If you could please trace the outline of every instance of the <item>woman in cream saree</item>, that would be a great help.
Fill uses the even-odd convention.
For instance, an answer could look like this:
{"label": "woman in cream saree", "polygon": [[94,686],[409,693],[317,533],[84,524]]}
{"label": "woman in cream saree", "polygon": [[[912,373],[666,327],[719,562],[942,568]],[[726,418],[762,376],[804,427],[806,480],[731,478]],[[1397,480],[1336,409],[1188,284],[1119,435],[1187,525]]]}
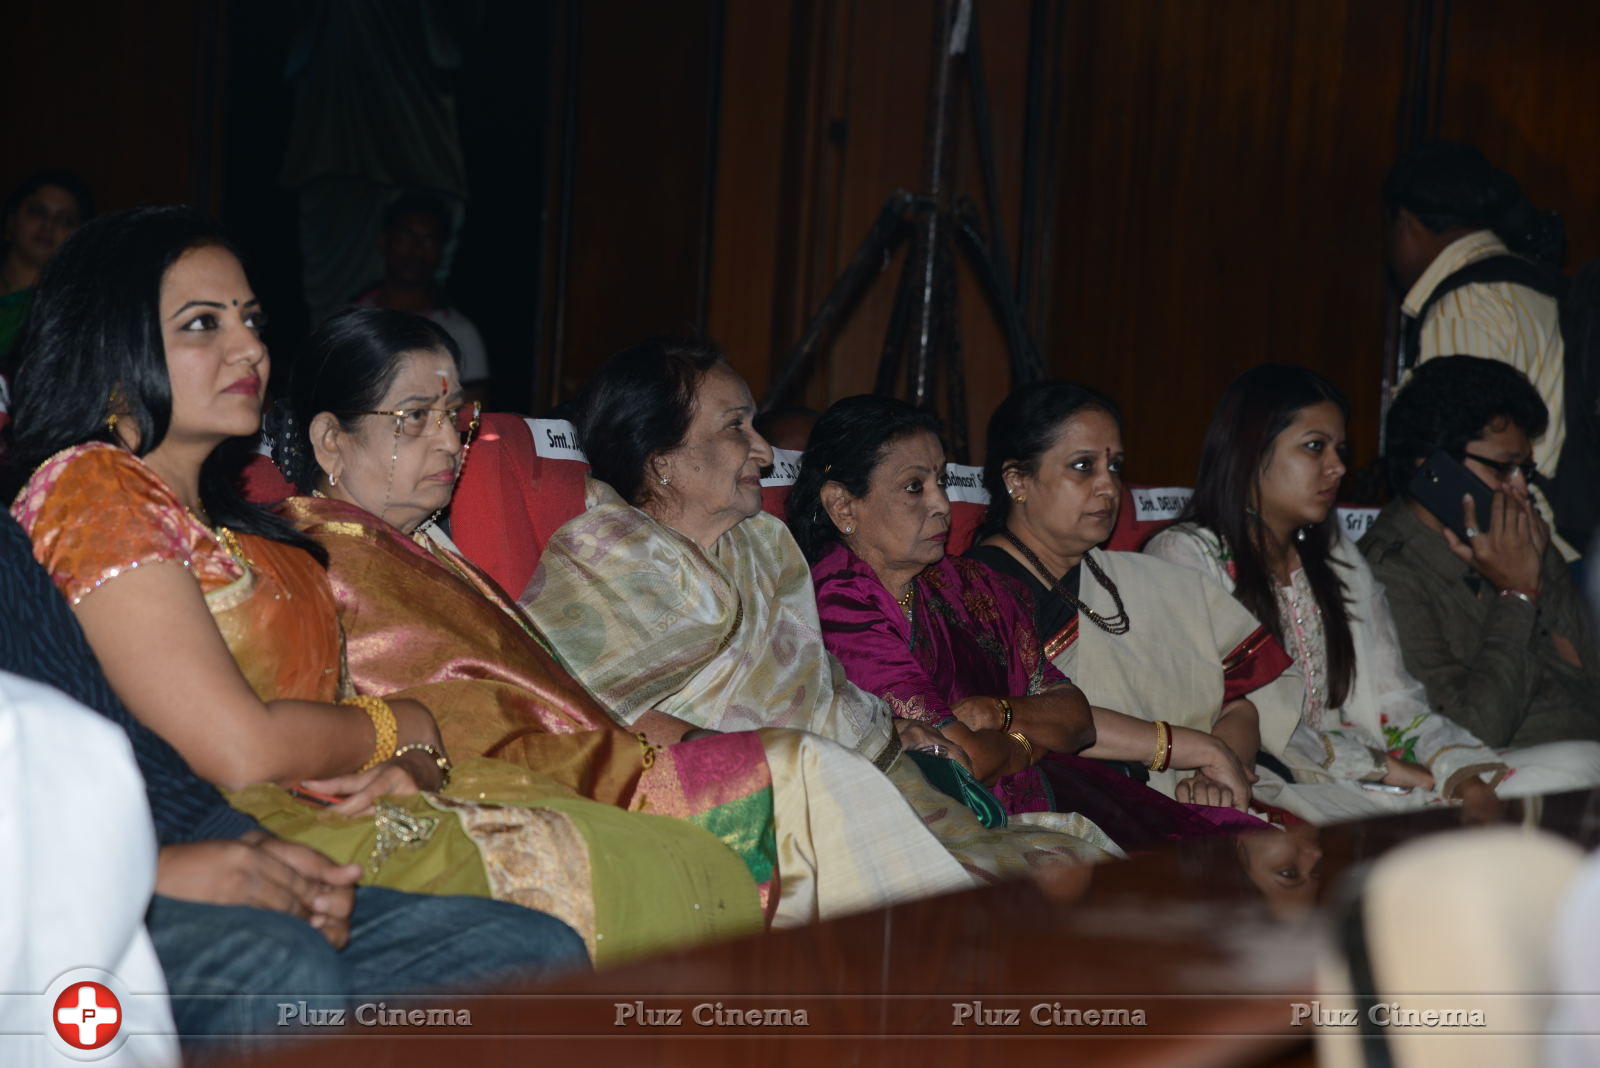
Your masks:
{"label": "woman in cream saree", "polygon": [[[745,385],[711,352],[666,342],[648,342],[613,359],[591,385],[581,434],[594,468],[637,492],[646,452],[603,441],[608,430],[637,419],[637,403],[687,389],[693,414],[668,451],[649,450],[655,487],[681,484],[715,502],[714,522],[696,524],[697,498],[653,510],[632,505],[611,483],[592,478],[587,489],[587,511],[557,531],[519,602],[573,673],[620,722],[633,728],[660,721],[725,732],[770,727],[802,728],[851,749],[884,773],[945,848],[979,879],[1005,878],[1060,859],[1097,859],[1117,850],[1093,824],[1071,814],[1039,813],[1006,828],[984,828],[970,810],[932,787],[910,760],[899,759],[901,742],[887,705],[853,686],[823,647],[809,568],[783,522],[761,511],[754,473],[771,453],[745,421],[724,428],[725,411],[753,411]],[[832,788],[839,798],[860,804],[878,777],[866,763],[841,764]],[[654,380],[663,374],[681,374],[685,385],[667,388]],[[736,488],[723,502],[723,477]]]}

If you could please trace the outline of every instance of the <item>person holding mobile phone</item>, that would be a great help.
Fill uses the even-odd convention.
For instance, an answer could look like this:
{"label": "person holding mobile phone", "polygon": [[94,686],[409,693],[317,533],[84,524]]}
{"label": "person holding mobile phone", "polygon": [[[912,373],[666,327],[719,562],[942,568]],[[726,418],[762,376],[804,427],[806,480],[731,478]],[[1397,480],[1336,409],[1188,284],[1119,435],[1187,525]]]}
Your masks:
{"label": "person holding mobile phone", "polygon": [[[1530,494],[1535,446],[1548,427],[1548,410],[1524,374],[1501,362],[1470,356],[1448,356],[1423,364],[1396,398],[1387,416],[1387,468],[1399,496],[1384,509],[1360,546],[1388,593],[1407,669],[1426,686],[1430,704],[1494,747],[1520,747],[1600,738],[1600,650],[1575,585]],[[1492,494],[1487,513],[1468,495],[1458,502],[1419,498],[1415,473],[1443,451]],[[1453,504],[1460,510],[1460,534],[1448,514]]]}
{"label": "person holding mobile phone", "polygon": [[[1226,389],[1205,435],[1194,496],[1179,523],[1153,538],[1144,551],[1198,570],[1220,582],[1284,644],[1304,682],[1299,720],[1284,760],[1296,780],[1280,786],[1265,773],[1253,792],[1263,800],[1321,823],[1450,800],[1474,810],[1491,808],[1496,797],[1581,788],[1600,782],[1600,744],[1580,741],[1513,749],[1488,745],[1442,711],[1402,662],[1399,633],[1381,582],[1355,546],[1343,536],[1334,509],[1345,466],[1347,403],[1331,383],[1308,369],[1265,364],[1246,372]],[[1402,794],[1364,789],[1366,782],[1410,789]]]}

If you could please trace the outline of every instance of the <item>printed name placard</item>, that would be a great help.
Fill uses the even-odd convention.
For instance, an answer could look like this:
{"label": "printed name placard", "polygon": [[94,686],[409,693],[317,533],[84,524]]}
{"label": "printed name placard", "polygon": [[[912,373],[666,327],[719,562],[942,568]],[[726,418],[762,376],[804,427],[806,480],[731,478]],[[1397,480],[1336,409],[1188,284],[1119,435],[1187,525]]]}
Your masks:
{"label": "printed name placard", "polygon": [[952,463],[946,465],[947,495],[950,501],[988,505],[990,497],[983,481],[983,467],[962,465]]}
{"label": "printed name placard", "polygon": [[1352,541],[1358,540],[1372,527],[1381,509],[1368,507],[1337,508],[1337,513],[1340,529],[1346,538]]}
{"label": "printed name placard", "polygon": [[[1177,519],[1192,496],[1192,489],[1184,487],[1170,487],[1152,488],[1130,487],[1136,520],[1142,522],[1163,522]],[[1340,529],[1344,536],[1352,541],[1358,540],[1371,528],[1380,510],[1368,507],[1341,507],[1336,512]]]}
{"label": "printed name placard", "polygon": [[[947,495],[952,502],[962,502],[987,505],[990,498],[983,484],[983,468],[974,466],[946,464]],[[800,468],[802,452],[798,451],[773,448],[774,459],[770,474],[761,481],[763,487],[780,487],[793,485]]]}
{"label": "printed name placard", "polygon": [[1134,508],[1134,519],[1141,522],[1153,522],[1175,520],[1187,504],[1192,495],[1193,489],[1182,487],[1144,488],[1130,487]]}
{"label": "printed name placard", "polygon": [[801,451],[784,449],[773,447],[774,460],[769,475],[761,479],[761,486],[766,487],[780,487],[793,485],[799,472],[803,453]]}
{"label": "printed name placard", "polygon": [[587,457],[579,447],[575,425],[565,420],[526,418],[527,423],[534,439],[536,454],[542,458],[574,461],[587,464]]}

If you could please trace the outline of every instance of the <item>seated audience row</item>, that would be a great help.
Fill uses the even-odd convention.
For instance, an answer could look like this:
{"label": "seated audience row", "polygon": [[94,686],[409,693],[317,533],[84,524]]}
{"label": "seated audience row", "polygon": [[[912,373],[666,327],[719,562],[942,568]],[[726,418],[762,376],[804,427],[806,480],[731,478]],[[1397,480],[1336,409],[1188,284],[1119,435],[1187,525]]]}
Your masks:
{"label": "seated audience row", "polygon": [[[149,209],[110,216],[86,227],[51,266],[41,284],[18,380],[14,461],[28,479],[14,506],[41,559],[76,612],[119,697],[242,808],[271,828],[346,861],[364,860],[366,881],[421,891],[482,893],[538,906],[575,927],[598,962],[761,925],[763,905],[785,922],[970,885],[970,879],[885,785],[886,803],[874,803],[867,764],[819,740],[772,738],[785,763],[772,770],[760,740],[748,735],[697,739],[665,754],[616,728],[540,649],[519,650],[551,683],[523,694],[521,734],[552,731],[567,737],[549,745],[511,744],[506,760],[465,760],[453,770],[429,708],[394,691],[354,693],[337,606],[319,563],[328,552],[277,517],[251,507],[207,471],[223,441],[256,429],[267,370],[256,302],[234,255],[205,221],[182,209]],[[330,472],[321,480],[377,508],[372,522],[414,527],[448,500],[462,454],[460,389],[447,336],[427,321],[379,310],[358,310],[329,325],[323,361],[355,365],[332,380],[350,390],[331,412],[301,413]],[[861,776],[858,792],[877,818],[845,820],[837,808],[845,794],[807,784],[808,774]],[[408,661],[407,688],[423,688],[433,667],[390,642],[387,655]],[[67,385],[105,398],[102,412],[66,407]],[[301,786],[337,801],[322,814],[287,791]],[[149,290],[109,285],[108,277],[147,277]],[[853,848],[857,836],[889,839],[892,848]],[[404,668],[371,668],[365,681],[393,679]],[[415,604],[419,628],[444,606]],[[135,327],[160,322],[161,348]]]}
{"label": "seated audience row", "polygon": [[[812,735],[777,729],[642,740],[627,732],[560,664],[510,596],[463,557],[433,519],[449,505],[477,412],[462,402],[449,336],[428,320],[395,312],[357,308],[334,316],[317,334],[310,360],[301,361],[272,417],[280,464],[305,494],[286,501],[279,510],[326,551],[351,677],[358,690],[420,701],[434,711],[444,743],[480,781],[479,793],[508,774],[552,780],[549,795],[581,795],[629,813],[588,805],[592,816],[647,836],[633,846],[618,838],[615,850],[651,859],[661,873],[682,867],[684,893],[703,894],[698,868],[707,863],[685,838],[692,835],[716,856],[720,848],[702,828],[743,859],[775,924],[791,925],[970,883],[868,762]],[[631,877],[606,891],[627,896],[634,938],[661,939],[664,912],[703,920],[693,901],[673,901],[671,880]],[[573,806],[553,800],[540,807],[557,812]],[[599,946],[606,958],[621,947]]]}
{"label": "seated audience row", "polygon": [[[338,606],[319,563],[328,552],[277,517],[247,505],[219,470],[226,441],[255,431],[268,372],[257,302],[232,251],[205,221],[182,209],[146,209],[106,217],[85,228],[45,273],[23,343],[13,450],[14,511],[77,617],[120,698],[188,763],[266,825],[345,861],[362,861],[361,881],[415,890],[488,894],[548,910],[578,931],[597,961],[760,926],[763,908],[784,923],[971,885],[971,879],[869,762],[821,738],[778,730],[646,743],[621,731],[540,647],[537,631],[518,619],[510,657],[490,649],[506,675],[531,674],[499,709],[441,698],[460,714],[462,738],[512,759],[451,762],[430,709],[401,693],[428,688],[436,667],[390,641],[387,662],[358,658],[365,694],[346,663]],[[308,389],[334,363],[327,408],[296,413],[288,401],[280,429],[299,427],[300,478],[345,497],[288,509],[308,525],[347,537],[351,511],[368,521],[363,541],[394,546],[449,500],[469,431],[447,336],[422,320],[369,309],[330,323]],[[1051,831],[1018,845],[961,809],[943,821],[954,837],[967,830],[1018,871],[1042,856],[1102,856],[1092,845]],[[332,807],[320,814],[287,791],[325,795]],[[420,631],[446,605],[414,603]],[[385,641],[380,619],[354,642]]]}
{"label": "seated audience row", "polygon": [[[1097,858],[1114,843],[1079,814],[1041,813],[1007,826],[975,816],[996,804],[981,788],[972,794],[977,810],[953,804],[901,750],[938,742],[924,725],[893,715],[886,703],[851,684],[840,664],[823,649],[810,570],[784,523],[761,509],[760,470],[772,462],[771,449],[751,425],[756,407],[745,384],[712,349],[655,340],[614,356],[590,383],[580,404],[579,437],[593,467],[585,512],[555,533],[519,602],[574,675],[621,721],[663,742],[700,730],[736,731],[777,726],[799,728],[855,751],[885,774],[945,848],[969,869],[993,877],[1021,873],[1049,858]],[[840,797],[856,797],[860,788],[854,776],[831,780]]]}
{"label": "seated audience row", "polygon": [[[1360,616],[1345,610],[1345,582],[1328,567],[1327,553],[1356,556],[1338,534],[1331,512],[1344,466],[1344,402],[1327,382],[1298,369],[1265,367],[1244,375],[1226,394],[1211,428],[1189,521],[1156,538],[1149,551],[1168,560],[1165,580],[1198,571],[1200,587],[1219,591],[1187,607],[1176,598],[1184,582],[1152,584],[1149,611],[1169,622],[1234,596],[1250,614],[1232,627],[1233,649],[1199,626],[1177,648],[1200,644],[1198,679],[1220,680],[1222,658],[1259,669],[1236,674],[1257,700],[1233,705],[1225,685],[1202,698],[1162,692],[1161,674],[1134,660],[1115,673],[1130,707],[1188,716],[1236,742],[1238,760],[1254,765],[1258,744],[1267,752],[1259,798],[1313,819],[1343,818],[1443,797],[1481,801],[1504,779],[1504,793],[1530,793],[1593,782],[1600,777],[1600,749],[1582,742],[1495,753],[1446,715],[1431,714],[1399,662],[1399,645],[1374,639],[1386,613],[1380,590],[1353,565]],[[1060,646],[1074,645],[1084,615],[1107,645],[1135,651],[1131,614],[1114,580],[1089,556],[1087,580],[1104,601],[1104,613],[1083,607],[1078,562],[1109,535],[1119,499],[1122,447],[1113,404],[1079,387],[1051,382],[1019,391],[992,419],[987,473],[995,486],[989,531],[971,555],[1031,581],[1057,615],[1020,638],[1009,614],[1017,604],[1040,604],[1026,592],[939,560],[947,506],[937,478],[944,460],[929,427],[885,398],[856,398],[835,404],[814,429],[790,504],[791,525],[816,563],[817,591],[829,644],[857,683],[888,696],[901,716],[933,721],[952,744],[976,745],[971,726],[1012,725],[1012,704],[961,686],[977,664],[1011,662],[1012,678],[991,681],[989,693],[1036,693],[1043,673],[1034,643],[1046,635]],[[1251,796],[1227,763],[1178,784],[1188,799],[1199,790]],[[1095,709],[1096,728],[1122,730],[1151,750],[1150,733],[1119,712]],[[1177,733],[1165,722],[1155,730],[1155,752],[1199,732]],[[1240,570],[1267,585],[1270,600],[1248,601]],[[1007,769],[1005,748],[976,761],[982,770]],[[1290,686],[1275,678],[1287,663],[1285,644],[1298,666]],[[1058,580],[1028,541],[1065,564]],[[1113,820],[1080,794],[1070,807]],[[1033,747],[1022,733],[1017,752],[1030,755]],[[1388,790],[1352,790],[1364,781]],[[1099,739],[1086,755],[1107,754]],[[1260,702],[1270,726],[1263,740]],[[1007,528],[1008,515],[1028,540]]]}
{"label": "seated audience row", "polygon": [[[83,225],[43,271],[20,347],[8,480],[37,565],[7,559],[19,582],[56,585],[41,611],[77,666],[63,676],[21,646],[2,668],[51,682],[121,724],[139,751],[164,845],[149,922],[185,1035],[258,1029],[180,997],[208,982],[249,994],[283,975],[245,975],[196,948],[208,922],[283,945],[302,916],[335,948],[349,939],[342,975],[315,981],[336,996],[376,981],[365,958],[410,985],[409,961],[373,933],[373,919],[408,909],[462,960],[436,983],[535,976],[585,957],[601,965],[680,944],[809,921],[1197,835],[1276,831],[1251,812],[1323,822],[1397,808],[1600,784],[1593,639],[1519,472],[1545,422],[1536,394],[1512,369],[1444,358],[1426,363],[1396,403],[1390,426],[1396,484],[1439,448],[1465,462],[1495,491],[1487,519],[1469,511],[1465,542],[1402,496],[1364,545],[1406,616],[1399,636],[1381,585],[1334,521],[1348,406],[1328,382],[1297,368],[1261,366],[1228,388],[1208,431],[1190,511],[1143,554],[1103,552],[1121,501],[1124,446],[1115,402],[1069,382],[1023,387],[992,416],[988,440],[989,518],[967,557],[949,557],[943,451],[933,417],[886,397],[841,400],[812,427],[785,523],[762,509],[760,471],[773,461],[748,388],[711,345],[656,339],[614,356],[577,404],[579,441],[592,463],[584,510],[555,532],[525,590],[506,592],[455,547],[445,519],[480,420],[461,383],[457,342],[429,318],[355,307],[319,326],[268,418],[276,463],[298,492],[271,511],[240,496],[235,445],[259,431],[269,366],[258,303],[236,255],[212,224],[185,208],[114,213]],[[506,930],[499,954],[476,950],[478,922]],[[239,868],[276,890],[252,898],[227,877]],[[171,899],[256,908],[226,916],[186,909]]]}

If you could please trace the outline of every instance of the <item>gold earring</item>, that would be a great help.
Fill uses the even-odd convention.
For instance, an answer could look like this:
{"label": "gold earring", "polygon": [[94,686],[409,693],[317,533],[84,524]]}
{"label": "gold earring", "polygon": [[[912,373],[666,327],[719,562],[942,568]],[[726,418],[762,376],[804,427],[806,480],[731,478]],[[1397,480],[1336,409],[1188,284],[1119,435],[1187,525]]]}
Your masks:
{"label": "gold earring", "polygon": [[1026,499],[1025,495],[1020,493],[1012,492],[1011,496],[1014,501],[1018,503],[1023,503]]}
{"label": "gold earring", "polygon": [[110,433],[115,435],[120,417],[118,413],[113,412],[106,418],[105,422],[106,430]]}
{"label": "gold earring", "polygon": [[658,479],[659,485],[666,486],[670,484],[670,477],[662,475]]}

